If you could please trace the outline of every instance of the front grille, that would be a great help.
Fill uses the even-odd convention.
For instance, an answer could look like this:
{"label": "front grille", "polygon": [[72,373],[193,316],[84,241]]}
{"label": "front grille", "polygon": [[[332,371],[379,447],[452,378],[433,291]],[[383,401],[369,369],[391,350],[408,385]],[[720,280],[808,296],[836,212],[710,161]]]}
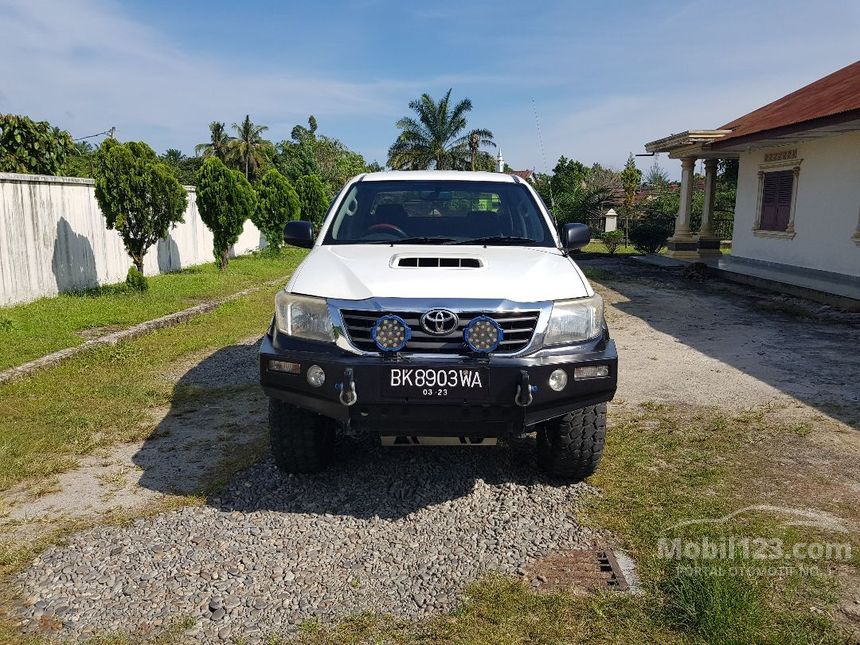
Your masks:
{"label": "front grille", "polygon": [[372,352],[379,351],[371,336],[371,329],[380,316],[394,314],[404,319],[413,332],[404,352],[454,354],[469,352],[463,341],[463,331],[468,322],[479,315],[486,315],[497,321],[504,331],[504,339],[495,353],[511,353],[519,351],[526,347],[530,342],[539,318],[539,311],[484,312],[478,311],[458,313],[460,321],[457,330],[446,336],[433,336],[426,333],[421,327],[419,319],[423,312],[386,311],[380,312],[361,310],[342,309],[341,313],[349,337],[353,345],[360,350]]}

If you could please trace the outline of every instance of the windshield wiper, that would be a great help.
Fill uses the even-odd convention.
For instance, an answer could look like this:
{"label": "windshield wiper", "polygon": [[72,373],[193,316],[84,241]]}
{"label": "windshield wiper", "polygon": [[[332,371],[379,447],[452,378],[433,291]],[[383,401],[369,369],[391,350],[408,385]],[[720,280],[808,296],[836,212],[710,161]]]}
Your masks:
{"label": "windshield wiper", "polygon": [[459,245],[508,245],[533,244],[537,242],[533,239],[522,237],[498,235],[453,242],[450,244]]}
{"label": "windshield wiper", "polygon": [[390,240],[378,240],[363,242],[369,244],[386,244],[390,245],[409,244],[445,244],[453,242],[453,238],[443,237],[432,237],[423,236],[419,237],[409,237]]}

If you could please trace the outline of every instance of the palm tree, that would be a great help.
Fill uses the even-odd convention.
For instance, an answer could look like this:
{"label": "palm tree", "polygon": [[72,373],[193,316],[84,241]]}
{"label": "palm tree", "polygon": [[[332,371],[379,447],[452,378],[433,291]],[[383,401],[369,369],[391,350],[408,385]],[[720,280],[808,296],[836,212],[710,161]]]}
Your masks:
{"label": "palm tree", "polygon": [[204,157],[214,156],[224,162],[227,156],[228,147],[231,137],[227,134],[225,124],[222,122],[214,121],[209,124],[210,134],[210,142],[199,144],[195,146],[195,154],[199,155],[202,153]]}
{"label": "palm tree", "polygon": [[479,150],[481,146],[485,146],[496,147],[493,137],[493,133],[486,129],[474,129],[468,133],[468,146],[470,153],[470,166],[472,171],[476,171],[476,165],[478,160]]}
{"label": "palm tree", "polygon": [[162,161],[171,166],[175,167],[179,167],[182,162],[186,159],[185,155],[178,149],[168,148],[161,156]]}
{"label": "palm tree", "polygon": [[[429,94],[425,93],[417,100],[409,102],[409,108],[416,113],[417,119],[412,117],[404,117],[395,124],[402,131],[389,150],[388,166],[395,169],[426,169],[432,166],[438,170],[463,168],[469,164],[469,135],[463,135],[467,125],[465,116],[472,108],[472,103],[467,97],[452,107],[450,103],[451,88],[437,104]],[[472,131],[478,134],[478,146],[493,136],[489,131],[481,129]]]}
{"label": "palm tree", "polygon": [[254,124],[247,115],[240,125],[235,122],[232,126],[238,135],[230,141],[229,148],[231,157],[237,160],[244,169],[246,180],[250,173],[258,168],[265,159],[264,153],[273,146],[261,136],[264,131],[268,130],[267,126]]}

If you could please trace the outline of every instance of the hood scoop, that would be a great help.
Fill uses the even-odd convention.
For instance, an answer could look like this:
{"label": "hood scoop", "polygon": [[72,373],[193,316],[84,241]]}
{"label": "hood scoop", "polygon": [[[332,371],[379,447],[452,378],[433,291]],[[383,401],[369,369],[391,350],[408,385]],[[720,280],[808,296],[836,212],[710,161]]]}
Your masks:
{"label": "hood scoop", "polygon": [[391,266],[395,268],[442,268],[465,269],[473,269],[482,268],[484,264],[483,260],[475,257],[461,256],[409,256],[397,255],[392,258]]}

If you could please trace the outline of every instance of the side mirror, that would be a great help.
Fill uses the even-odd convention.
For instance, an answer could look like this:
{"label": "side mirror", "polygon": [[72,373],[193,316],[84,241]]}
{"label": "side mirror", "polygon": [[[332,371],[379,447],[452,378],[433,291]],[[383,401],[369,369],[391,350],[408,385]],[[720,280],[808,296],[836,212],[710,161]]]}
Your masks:
{"label": "side mirror", "polygon": [[302,220],[291,221],[286,224],[284,228],[284,243],[303,248],[311,248],[314,243],[314,236],[311,222]]}
{"label": "side mirror", "polygon": [[560,233],[561,241],[563,247],[570,250],[575,250],[580,249],[588,244],[591,239],[591,235],[590,230],[587,225],[579,223],[567,223],[562,226]]}

